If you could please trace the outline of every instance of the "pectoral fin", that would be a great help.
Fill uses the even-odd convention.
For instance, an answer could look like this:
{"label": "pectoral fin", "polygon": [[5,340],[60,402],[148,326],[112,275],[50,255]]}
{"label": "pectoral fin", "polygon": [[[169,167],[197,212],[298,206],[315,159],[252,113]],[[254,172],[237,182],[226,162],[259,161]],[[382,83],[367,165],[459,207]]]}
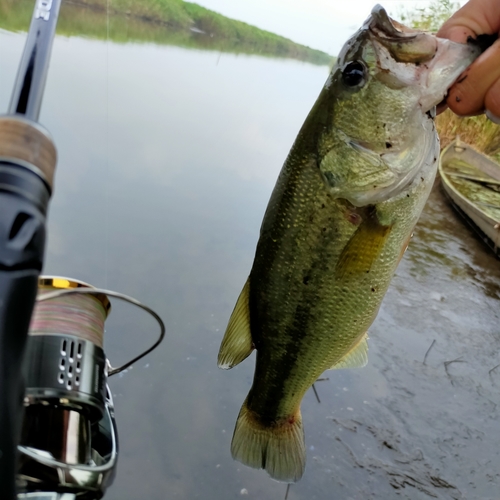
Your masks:
{"label": "pectoral fin", "polygon": [[238,364],[251,354],[254,347],[251,335],[250,326],[249,301],[249,280],[247,279],[230,318],[224,337],[221,344],[218,356],[218,367],[224,369],[229,369]]}
{"label": "pectoral fin", "polygon": [[368,346],[367,341],[368,337],[366,332],[357,343],[349,350],[347,354],[333,365],[330,369],[358,368],[364,367],[368,362]]}
{"label": "pectoral fin", "polygon": [[399,263],[403,257],[413,236],[413,231],[404,243],[402,247],[400,255],[398,261],[398,265]]}
{"label": "pectoral fin", "polygon": [[339,280],[353,274],[369,273],[374,262],[382,251],[391,232],[392,226],[384,226],[379,222],[375,210],[367,218],[362,221],[342,252],[337,263],[336,276]]}

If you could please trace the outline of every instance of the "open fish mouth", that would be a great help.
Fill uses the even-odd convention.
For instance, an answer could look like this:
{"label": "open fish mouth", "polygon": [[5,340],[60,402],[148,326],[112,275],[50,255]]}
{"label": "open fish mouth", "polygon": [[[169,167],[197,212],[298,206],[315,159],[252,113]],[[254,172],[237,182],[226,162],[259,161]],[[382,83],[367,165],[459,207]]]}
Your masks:
{"label": "open fish mouth", "polygon": [[481,53],[478,45],[471,45],[459,44],[446,39],[441,39],[431,34],[415,30],[401,24],[390,18],[382,6],[376,5],[373,9],[363,28],[368,30],[378,53],[378,61],[381,69],[386,72],[390,72],[400,85],[418,85],[421,89],[422,96],[419,102],[422,112],[427,113],[443,99],[449,88],[468,65]]}
{"label": "open fish mouth", "polygon": [[438,41],[436,37],[422,32],[416,31],[392,20],[382,6],[376,5],[373,9],[370,16],[367,21],[369,29],[376,37],[380,43],[386,47],[397,62],[420,64],[431,60],[436,54],[438,50]]}

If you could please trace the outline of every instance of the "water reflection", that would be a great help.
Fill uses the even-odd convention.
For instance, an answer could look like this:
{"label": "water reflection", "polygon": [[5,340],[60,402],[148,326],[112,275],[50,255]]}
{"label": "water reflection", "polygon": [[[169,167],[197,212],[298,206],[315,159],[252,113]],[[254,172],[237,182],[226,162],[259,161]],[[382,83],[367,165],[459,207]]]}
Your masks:
{"label": "water reflection", "polygon": [[[224,36],[216,36],[208,30],[204,31],[195,27],[183,28],[176,24],[175,14],[171,24],[155,20],[154,16],[134,16],[129,10],[125,10],[124,3],[116,6],[111,2],[95,1],[89,3],[69,0],[62,3],[56,33],[67,36],[82,36],[93,39],[110,40],[116,43],[152,43],[160,45],[169,45],[193,49],[214,51],[225,53],[258,55],[262,57],[279,57],[300,60],[319,65],[329,65],[332,58],[327,54],[283,39],[267,36],[255,28],[246,26],[242,35],[236,27],[231,30],[231,21],[214,24],[215,29],[220,23],[219,30],[229,30]],[[26,31],[30,21],[34,4],[33,0],[0,0],[0,28],[16,31]],[[207,24],[211,26],[210,17]],[[152,13],[156,12],[153,5]],[[183,16],[189,16],[186,11]],[[168,4],[166,10],[168,16]]]}
{"label": "water reflection", "polygon": [[[232,430],[242,399],[250,387],[253,370],[251,359],[227,373],[216,369],[217,352],[225,325],[251,265],[262,217],[277,175],[296,134],[326,78],[327,69],[297,62],[194,51],[151,44],[117,44],[78,38],[57,37],[40,120],[54,136],[59,152],[55,191],[50,209],[46,272],[66,275],[132,295],[156,309],[167,322],[167,338],[161,348],[120,378],[111,379],[122,449],[117,479],[106,498],[112,500],[182,498],[228,499],[238,497],[245,488],[250,498],[284,499],[285,486],[231,460],[229,449]],[[329,380],[317,385],[321,405],[309,391],[302,407],[307,436],[308,464],[302,481],[290,489],[288,499],[367,498],[388,500],[398,493],[409,498],[495,498],[500,414],[496,405],[500,376],[497,369],[500,338],[498,311],[499,262],[456,217],[439,190],[435,189],[370,334],[369,366],[362,370],[330,372]],[[156,332],[154,325],[117,303],[107,325],[106,348],[116,366],[150,341]],[[25,37],[0,30],[0,108],[5,111]],[[461,357],[462,363],[443,364]],[[425,364],[423,358],[434,340]]]}
{"label": "water reflection", "polygon": [[493,259],[490,251],[471,229],[464,225],[463,221],[454,211],[450,210],[449,205],[443,193],[438,179],[434,188],[434,192],[416,229],[412,243],[412,251],[407,254],[413,265],[410,271],[414,277],[434,272],[435,266],[441,266],[446,270],[450,279],[460,282],[468,277],[472,280],[473,284],[491,298],[500,299],[500,286],[498,276],[498,263]]}

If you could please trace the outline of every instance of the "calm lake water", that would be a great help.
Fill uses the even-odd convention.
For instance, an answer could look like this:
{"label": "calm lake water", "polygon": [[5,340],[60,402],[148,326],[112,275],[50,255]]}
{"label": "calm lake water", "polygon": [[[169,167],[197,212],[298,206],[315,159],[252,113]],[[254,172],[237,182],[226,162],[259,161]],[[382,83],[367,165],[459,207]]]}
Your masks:
{"label": "calm lake water", "polygon": [[[74,37],[56,37],[40,122],[51,131],[59,151],[55,190],[50,209],[45,273],[67,276],[133,296],[155,309],[165,321],[168,334],[159,349],[123,374],[109,379],[115,402],[121,449],[117,478],[105,498],[111,500],[163,500],[169,498],[223,500],[240,498],[285,499],[286,486],[232,460],[229,449],[235,419],[252,380],[254,356],[229,372],[216,369],[217,352],[227,321],[251,266],[260,223],[279,170],[300,127],[328,75],[328,68],[298,62],[133,43],[121,44]],[[302,405],[308,453],[304,479],[291,487],[287,499],[498,499],[500,434],[498,399],[500,387],[500,264],[452,212],[437,184],[370,334],[370,363],[365,369],[326,372],[327,380],[316,383],[320,404],[310,390]],[[107,323],[106,352],[116,366],[153,341],[157,332],[154,321],[117,302]],[[0,30],[0,109],[6,111],[25,36]]]}

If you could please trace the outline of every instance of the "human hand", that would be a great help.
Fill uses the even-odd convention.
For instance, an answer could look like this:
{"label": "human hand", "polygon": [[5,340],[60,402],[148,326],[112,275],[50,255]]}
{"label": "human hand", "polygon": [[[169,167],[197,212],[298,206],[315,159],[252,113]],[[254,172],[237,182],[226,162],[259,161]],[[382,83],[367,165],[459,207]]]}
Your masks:
{"label": "human hand", "polygon": [[[494,44],[490,47],[473,62],[456,81],[449,91],[446,103],[451,110],[458,115],[469,116],[485,112],[488,118],[494,122],[500,125],[500,39],[497,39]],[[469,36],[474,38],[482,34],[500,34],[500,0],[470,0],[467,4],[455,13],[438,31],[437,36],[464,44]]]}

